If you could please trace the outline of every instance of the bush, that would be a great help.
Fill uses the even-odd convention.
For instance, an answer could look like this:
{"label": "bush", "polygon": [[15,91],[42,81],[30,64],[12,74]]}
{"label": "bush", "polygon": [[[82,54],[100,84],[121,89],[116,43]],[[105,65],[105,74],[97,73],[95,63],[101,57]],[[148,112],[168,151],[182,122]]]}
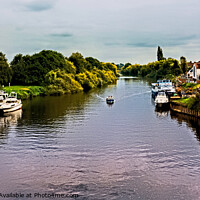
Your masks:
{"label": "bush", "polygon": [[197,93],[196,97],[192,97],[189,99],[187,107],[193,110],[200,110],[200,95],[198,94]]}
{"label": "bush", "polygon": [[58,69],[54,71],[53,70],[48,73],[47,74],[45,78],[45,82],[47,86],[47,93],[51,95],[56,94],[54,95],[58,95],[70,93],[74,93],[78,92],[83,91],[81,84],[74,79],[74,75],[72,74],[68,74],[63,70]]}

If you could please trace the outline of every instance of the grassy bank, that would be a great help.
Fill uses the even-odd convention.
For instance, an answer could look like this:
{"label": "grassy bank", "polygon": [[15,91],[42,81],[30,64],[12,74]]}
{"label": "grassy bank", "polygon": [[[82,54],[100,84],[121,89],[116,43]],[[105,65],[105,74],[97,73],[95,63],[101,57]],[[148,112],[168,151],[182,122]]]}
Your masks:
{"label": "grassy bank", "polygon": [[31,98],[37,96],[44,95],[46,94],[46,90],[45,87],[39,86],[9,86],[11,87],[7,86],[3,88],[8,93],[12,92],[13,91],[17,93],[18,94],[18,98],[19,98],[23,100]]}
{"label": "grassy bank", "polygon": [[178,103],[179,103],[179,104],[188,108],[192,110],[200,111],[200,95],[198,94],[197,93],[195,97],[184,98],[177,100],[174,101]]}

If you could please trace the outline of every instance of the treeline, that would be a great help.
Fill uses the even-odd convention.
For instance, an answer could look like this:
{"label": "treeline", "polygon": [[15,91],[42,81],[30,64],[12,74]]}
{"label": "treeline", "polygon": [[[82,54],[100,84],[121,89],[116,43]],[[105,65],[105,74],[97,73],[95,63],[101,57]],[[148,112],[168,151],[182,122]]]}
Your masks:
{"label": "treeline", "polygon": [[180,63],[178,60],[171,58],[166,59],[163,56],[162,50],[158,45],[157,58],[158,61],[152,62],[145,65],[136,64],[132,65],[131,63],[127,63],[122,67],[121,68],[121,74],[125,75],[138,76],[150,78],[156,80],[166,78],[170,79],[183,73],[184,74],[186,73],[188,69],[187,65],[186,58],[182,56],[180,59]]}
{"label": "treeline", "polygon": [[178,60],[172,59],[170,58],[166,60],[157,61],[149,63],[145,65],[133,64],[135,65],[127,65],[126,63],[124,67],[122,67],[121,72],[124,75],[128,75],[145,77],[155,79],[170,78],[174,76],[176,76],[182,73],[181,67],[180,66]]}
{"label": "treeline", "polygon": [[55,51],[48,50],[44,50],[39,53],[37,53],[31,56],[29,55],[24,55],[20,54],[16,55],[9,65],[3,53],[0,54],[0,85],[7,85],[9,82],[13,85],[24,85],[29,86],[34,85],[41,86],[45,86],[48,94],[53,95],[58,94],[75,93],[80,91],[87,90],[116,82],[118,74],[116,65],[109,63],[104,63],[94,58],[90,57],[85,58],[79,53],[73,53],[69,58],[65,57],[60,53]]}

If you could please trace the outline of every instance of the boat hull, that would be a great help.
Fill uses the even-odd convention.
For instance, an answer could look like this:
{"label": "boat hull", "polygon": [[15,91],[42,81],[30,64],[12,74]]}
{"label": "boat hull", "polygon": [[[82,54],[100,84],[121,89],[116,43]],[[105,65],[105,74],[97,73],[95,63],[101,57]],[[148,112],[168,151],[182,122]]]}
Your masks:
{"label": "boat hull", "polygon": [[110,100],[106,100],[106,103],[109,104],[113,104],[114,103],[114,99]]}
{"label": "boat hull", "polygon": [[22,108],[22,104],[19,104],[12,107],[2,108],[0,108],[0,113],[2,114],[6,113],[13,112]]}
{"label": "boat hull", "polygon": [[169,106],[169,102],[165,102],[167,103],[155,103],[156,108],[161,108],[159,109],[164,108],[168,108]]}

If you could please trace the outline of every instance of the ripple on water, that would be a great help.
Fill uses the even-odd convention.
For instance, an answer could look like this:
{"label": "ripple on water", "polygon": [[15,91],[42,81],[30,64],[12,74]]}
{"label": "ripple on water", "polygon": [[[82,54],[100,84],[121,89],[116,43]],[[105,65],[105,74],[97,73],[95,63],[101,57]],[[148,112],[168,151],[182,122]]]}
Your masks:
{"label": "ripple on water", "polygon": [[[92,92],[62,97],[54,97],[36,98],[31,101],[24,102],[24,111],[22,117],[13,125],[7,124],[0,134],[0,174],[1,178],[0,186],[4,191],[11,192],[13,188],[17,191],[32,192],[53,192],[80,195],[77,199],[102,200],[109,200],[147,199],[158,200],[180,199],[189,200],[198,199],[200,195],[199,189],[200,165],[200,147],[197,139],[194,135],[193,129],[188,128],[187,124],[177,122],[176,117],[172,119],[170,113],[157,113],[151,101],[148,85],[144,81],[122,79],[115,85]],[[105,102],[105,97],[112,94],[117,100],[113,107],[108,107]],[[102,99],[97,97],[97,93]]]}

